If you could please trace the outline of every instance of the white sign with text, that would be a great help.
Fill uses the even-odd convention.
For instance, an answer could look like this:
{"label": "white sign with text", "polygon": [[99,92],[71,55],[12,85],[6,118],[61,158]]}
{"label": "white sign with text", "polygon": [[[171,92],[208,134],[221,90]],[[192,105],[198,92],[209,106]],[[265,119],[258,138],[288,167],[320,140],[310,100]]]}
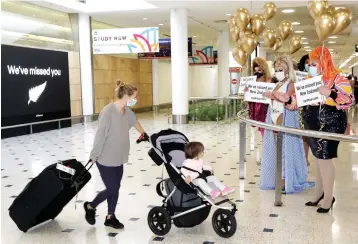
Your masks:
{"label": "white sign with text", "polygon": [[324,102],[325,100],[324,96],[321,95],[319,91],[319,87],[323,86],[322,80],[322,76],[317,76],[312,78],[304,80],[300,82],[297,82],[294,84],[296,93],[297,103],[298,107],[302,107],[307,105],[311,105]]}
{"label": "white sign with text", "polygon": [[299,71],[295,71],[296,77],[296,82],[300,82],[307,79],[308,73],[306,72]]}
{"label": "white sign with text", "polygon": [[258,79],[257,78],[256,76],[249,76],[245,77],[241,77],[240,81],[239,86],[238,94],[240,95],[244,95],[244,91],[246,87],[248,82],[254,82]]}
{"label": "white sign with text", "polygon": [[276,86],[277,85],[273,83],[259,82],[253,82],[251,81],[247,83],[247,86],[248,90],[245,94],[244,100],[250,102],[255,102],[269,104],[271,103],[271,99],[267,98],[266,98],[262,95],[266,92],[271,92]]}

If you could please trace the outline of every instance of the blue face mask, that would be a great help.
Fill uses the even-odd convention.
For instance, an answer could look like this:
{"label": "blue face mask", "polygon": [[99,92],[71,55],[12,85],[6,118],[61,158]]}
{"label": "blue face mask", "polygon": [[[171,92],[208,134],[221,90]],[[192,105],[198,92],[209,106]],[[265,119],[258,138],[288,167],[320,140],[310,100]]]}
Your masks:
{"label": "blue face mask", "polygon": [[129,100],[127,103],[127,106],[130,107],[135,106],[137,102],[137,99],[131,99],[133,100]]}
{"label": "blue face mask", "polygon": [[309,65],[307,64],[305,64],[305,71],[308,72],[309,70]]}
{"label": "blue face mask", "polygon": [[310,67],[309,68],[309,72],[308,72],[310,76],[310,77],[314,77],[318,75],[317,72],[318,74],[317,67],[312,66]]}

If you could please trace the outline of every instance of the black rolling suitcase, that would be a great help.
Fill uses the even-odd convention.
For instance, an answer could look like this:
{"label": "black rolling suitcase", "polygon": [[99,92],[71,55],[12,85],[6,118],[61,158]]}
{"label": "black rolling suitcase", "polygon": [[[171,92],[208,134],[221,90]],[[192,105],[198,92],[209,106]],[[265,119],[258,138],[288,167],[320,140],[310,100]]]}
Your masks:
{"label": "black rolling suitcase", "polygon": [[57,217],[57,216],[67,204],[86,184],[92,178],[89,169],[93,166],[89,161],[84,167],[81,162],[74,159],[68,160],[53,164],[47,167],[35,178],[28,183],[24,189],[14,201],[9,209],[10,216],[21,231],[25,232],[29,229],[39,224]]}

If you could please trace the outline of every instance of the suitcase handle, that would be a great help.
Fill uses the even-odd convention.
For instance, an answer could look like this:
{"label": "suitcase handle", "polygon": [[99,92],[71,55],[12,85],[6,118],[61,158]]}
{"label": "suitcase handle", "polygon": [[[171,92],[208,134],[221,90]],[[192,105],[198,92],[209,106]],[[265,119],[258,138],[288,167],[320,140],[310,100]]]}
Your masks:
{"label": "suitcase handle", "polygon": [[[92,159],[90,159],[86,164],[84,167],[84,168],[77,177],[74,181],[73,185],[74,184],[76,184],[76,182],[77,182],[83,178],[89,171],[92,167],[93,166]],[[89,165],[90,165],[89,168],[88,165]],[[88,168],[87,170],[87,166]]]}

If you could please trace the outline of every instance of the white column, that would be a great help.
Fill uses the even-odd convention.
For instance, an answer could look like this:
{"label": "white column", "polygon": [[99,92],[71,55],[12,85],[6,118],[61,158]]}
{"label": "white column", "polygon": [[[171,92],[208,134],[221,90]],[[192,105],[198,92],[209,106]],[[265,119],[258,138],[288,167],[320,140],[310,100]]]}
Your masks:
{"label": "white column", "polygon": [[78,16],[78,23],[79,45],[80,66],[81,70],[81,81],[82,103],[82,108],[85,119],[90,120],[90,115],[94,114],[94,100],[93,77],[92,52],[92,40],[91,17],[85,14],[79,13]]}
{"label": "white column", "polygon": [[155,59],[153,59],[152,62],[152,87],[153,105],[153,109],[154,111],[158,111],[159,99],[159,90],[158,69],[158,65],[159,60]]}
{"label": "white column", "polygon": [[172,88],[172,104],[173,124],[184,124],[188,123],[188,78],[188,45],[187,22],[187,10],[179,8],[177,9],[171,9],[170,16],[171,38],[171,66]]}
{"label": "white column", "polygon": [[230,84],[229,61],[229,51],[230,53],[229,44],[229,36],[228,32],[224,31],[224,32],[219,33],[219,39],[218,37],[219,42],[218,55],[218,75],[219,79],[218,80],[218,84],[219,96],[229,96],[230,92]]}

